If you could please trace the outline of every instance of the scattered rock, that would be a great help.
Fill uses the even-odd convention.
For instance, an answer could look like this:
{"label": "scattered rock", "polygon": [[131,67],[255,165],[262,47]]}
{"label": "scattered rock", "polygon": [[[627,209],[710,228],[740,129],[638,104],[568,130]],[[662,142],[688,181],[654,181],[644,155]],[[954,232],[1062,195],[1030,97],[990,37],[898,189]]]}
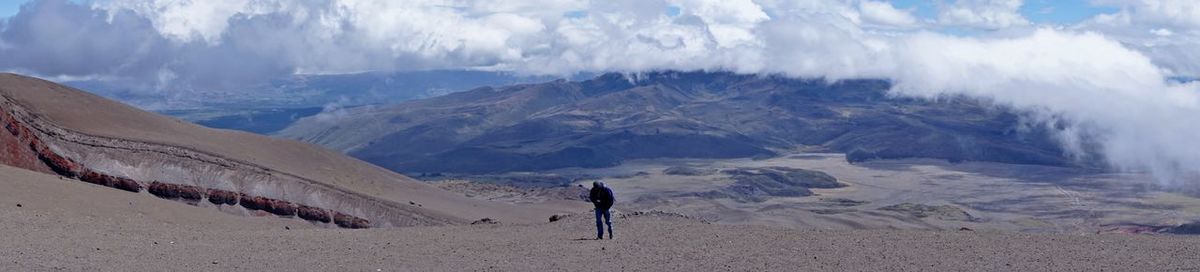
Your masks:
{"label": "scattered rock", "polygon": [[484,224],[498,224],[501,223],[497,220],[489,218],[482,218],[471,223],[471,225]]}
{"label": "scattered rock", "polygon": [[958,230],[961,231],[974,231],[973,229],[966,227],[962,227]]}
{"label": "scattered rock", "polygon": [[619,213],[614,210],[613,213],[617,218],[624,219],[636,217],[669,217],[680,218],[699,221],[699,222],[707,224],[709,223],[708,221],[690,216],[678,213],[655,210],[645,211],[637,211],[629,213]]}
{"label": "scattered rock", "polygon": [[18,203],[17,202],[16,207],[23,207],[22,204]]}
{"label": "scattered rock", "polygon": [[555,214],[549,217],[549,222],[554,222],[562,220],[572,215],[568,214],[564,214],[566,213],[562,214]]}

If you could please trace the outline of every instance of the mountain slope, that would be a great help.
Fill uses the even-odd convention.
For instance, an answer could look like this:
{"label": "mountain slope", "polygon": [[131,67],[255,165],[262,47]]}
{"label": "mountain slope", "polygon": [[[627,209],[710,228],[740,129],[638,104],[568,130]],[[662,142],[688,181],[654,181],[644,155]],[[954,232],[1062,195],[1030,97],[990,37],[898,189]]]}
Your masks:
{"label": "mountain slope", "polygon": [[485,217],[516,221],[542,220],[553,211],[533,207],[521,209],[470,199],[423,184],[406,177],[325,149],[294,141],[276,139],[242,132],[208,129],[175,119],[143,111],[90,94],[42,80],[10,74],[0,74],[0,119],[8,135],[0,137],[7,151],[2,163],[72,178],[134,192],[147,192],[160,196],[237,213],[256,215],[274,214],[286,217],[297,217],[318,223],[348,227],[366,227],[458,224]]}
{"label": "mountain slope", "polygon": [[1058,165],[1071,164],[1041,126],[1025,126],[1017,113],[976,100],[956,97],[935,101],[888,97],[889,82],[878,80],[846,80],[833,83],[776,77],[697,72],[662,72],[630,77],[613,73],[578,82],[561,81],[493,88],[489,87],[433,98],[377,107],[363,107],[309,117],[276,134],[281,137],[321,144],[396,171],[481,173],[538,170],[568,167],[603,167],[619,164],[622,160],[645,158],[725,158],[761,156],[792,149],[849,153],[852,160],[915,157]]}

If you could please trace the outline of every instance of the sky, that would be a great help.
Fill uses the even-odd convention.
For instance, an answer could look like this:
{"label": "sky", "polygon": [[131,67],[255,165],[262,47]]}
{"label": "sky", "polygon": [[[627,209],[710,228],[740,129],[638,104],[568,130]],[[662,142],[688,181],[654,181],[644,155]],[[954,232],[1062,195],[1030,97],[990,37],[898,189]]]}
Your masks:
{"label": "sky", "polygon": [[1053,128],[1063,146],[1074,154],[1100,151],[1115,169],[1151,172],[1166,185],[1200,187],[1200,83],[1190,80],[1200,72],[1200,0],[942,0],[938,1],[818,0],[413,0],[401,1],[379,0],[33,0],[14,13],[12,1],[3,1],[8,17],[0,22],[0,70],[60,80],[95,80],[142,92],[181,94],[205,90],[227,90],[287,75],[447,69],[491,70],[536,75],[568,75],[601,72],[637,73],[666,70],[701,70],[827,79],[880,78],[892,81],[892,95],[931,98],[967,95],[1026,112],[1027,125]]}
{"label": "sky", "polygon": [[[62,79],[100,79],[125,82],[148,89],[216,88],[239,85],[268,75],[342,73],[382,70],[473,69],[509,70],[532,74],[568,74],[584,72],[659,69],[714,69],[792,74],[799,76],[883,76],[858,67],[878,59],[844,59],[831,70],[845,73],[761,63],[768,49],[782,49],[768,41],[801,37],[772,32],[813,26],[811,34],[829,34],[807,42],[821,43],[835,39],[856,40],[862,47],[894,44],[895,38],[925,32],[969,38],[997,38],[1035,33],[1038,29],[1073,30],[1068,32],[1098,32],[1146,55],[1172,77],[1191,78],[1200,75],[1200,54],[1188,49],[1197,42],[1198,0],[784,0],[620,0],[616,1],[554,0],[488,1],[466,0],[308,0],[304,1],[256,0],[200,1],[193,0],[0,0],[0,53],[24,56],[0,61],[0,69]],[[640,52],[671,51],[649,60],[620,64],[602,58],[612,50],[636,50],[637,45],[655,47]],[[713,56],[701,64],[688,57]],[[597,48],[589,39],[604,40]]]}
{"label": "sky", "polygon": [[[1112,13],[1120,10],[1115,7],[1095,4],[1088,0],[1035,0],[1027,1],[1019,12],[1032,22],[1052,24],[1073,24],[1102,13]],[[936,1],[926,0],[893,0],[889,3],[900,9],[914,9],[914,14],[925,19],[933,19],[936,14]],[[0,18],[12,16],[17,13],[20,6],[31,0],[2,0],[0,4]]]}
{"label": "sky", "polygon": [[4,1],[0,1],[0,17],[8,17],[13,15],[17,13],[20,6],[29,0],[6,0]]}
{"label": "sky", "polygon": [[[1114,13],[1120,10],[1118,5],[1107,5],[1088,0],[1025,0],[1018,12],[1033,23],[1044,24],[1061,24],[1065,25],[1074,24],[1103,13]],[[936,19],[938,1],[924,0],[891,0],[890,3],[898,9],[913,9],[913,14],[924,19]]]}

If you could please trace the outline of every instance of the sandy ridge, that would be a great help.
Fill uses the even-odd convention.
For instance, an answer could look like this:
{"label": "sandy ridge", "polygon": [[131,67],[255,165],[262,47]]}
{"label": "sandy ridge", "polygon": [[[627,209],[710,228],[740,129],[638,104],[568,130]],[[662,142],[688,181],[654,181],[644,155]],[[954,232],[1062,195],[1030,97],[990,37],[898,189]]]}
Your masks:
{"label": "sandy ridge", "polygon": [[[540,222],[550,215],[583,206],[559,203],[511,204],[473,199],[449,192],[331,150],[299,142],[234,131],[210,129],[142,110],[52,82],[14,74],[0,73],[0,99],[6,113],[11,107],[22,123],[28,123],[29,134],[46,139],[42,152],[76,160],[93,172],[125,179],[118,182],[149,184],[153,181],[205,188],[245,190],[241,192],[305,204],[332,205],[331,209],[356,211],[375,218],[405,217],[424,222],[419,224],[398,222],[386,225],[397,226],[439,224],[465,224],[477,219],[488,217],[506,222]],[[401,212],[399,216],[379,216],[379,210]],[[359,210],[356,205],[375,208]],[[342,201],[351,198],[362,201]]]}

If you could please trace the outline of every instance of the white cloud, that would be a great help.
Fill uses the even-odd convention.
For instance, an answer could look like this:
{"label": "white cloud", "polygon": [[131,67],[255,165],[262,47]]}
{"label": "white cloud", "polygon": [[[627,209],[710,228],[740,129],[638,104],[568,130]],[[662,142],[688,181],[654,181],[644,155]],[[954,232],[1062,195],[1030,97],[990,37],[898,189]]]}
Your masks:
{"label": "white cloud", "polygon": [[183,41],[190,41],[198,39],[210,42],[219,42],[220,36],[228,26],[228,19],[237,14],[252,14],[257,12],[250,7],[251,0],[206,1],[200,0],[188,0],[182,1],[160,0],[141,1],[137,0],[113,0],[109,3],[101,7],[113,10],[127,9],[132,10],[147,17],[164,36]]}
{"label": "white cloud", "polygon": [[1195,77],[1200,74],[1200,53],[1194,48],[1200,48],[1200,1],[1186,0],[1137,0],[1135,1],[1102,1],[1101,3],[1119,7],[1122,9],[1115,13],[1098,15],[1072,28],[1077,30],[1102,32],[1111,37],[1150,56],[1154,62],[1174,76]]}
{"label": "white cloud", "polygon": [[[219,88],[293,73],[333,73],[373,70],[413,70],[443,68],[487,68],[539,74],[568,74],[585,71],[714,70],[839,79],[865,77],[893,79],[898,94],[918,96],[961,94],[984,97],[1035,113],[1038,122],[1068,124],[1059,136],[1069,148],[1095,143],[1115,167],[1132,170],[1151,170],[1168,181],[1178,181],[1200,170],[1200,120],[1200,85],[1168,83],[1167,76],[1198,75],[1197,31],[1188,14],[1189,1],[1142,1],[1072,28],[1035,28],[1017,13],[1022,1],[962,0],[940,6],[937,24],[993,29],[1018,28],[962,37],[920,30],[925,24],[906,11],[875,0],[739,0],[487,1],[453,0],[323,0],[301,1],[269,0],[211,1],[161,0],[108,0],[85,6],[63,0],[38,1],[0,26],[0,68],[48,76],[112,78],[180,92],[193,88]],[[1174,17],[1154,20],[1142,14],[1166,14]],[[564,17],[564,13],[584,11],[584,16]],[[678,16],[666,14],[669,7],[679,8]]]}
{"label": "white cloud", "polygon": [[919,20],[913,15],[911,11],[897,9],[888,2],[867,0],[859,3],[859,9],[862,15],[862,19],[867,23],[885,26],[891,26],[907,28],[919,26]]}
{"label": "white cloud", "polygon": [[917,35],[900,43],[897,50],[898,66],[904,68],[892,74],[897,83],[895,89],[898,93],[928,97],[946,94],[962,94],[993,99],[997,102],[1032,111],[1046,124],[1071,124],[1058,135],[1072,150],[1082,150],[1085,142],[1095,142],[1114,167],[1130,170],[1150,170],[1166,182],[1180,182],[1200,176],[1200,146],[1194,143],[1200,136],[1200,106],[1200,88],[1195,84],[1181,84],[1169,83],[1160,69],[1144,55],[1098,33],[1072,33],[1049,29],[1041,29],[1026,37],[992,40],[952,37],[930,34]]}
{"label": "white cloud", "polygon": [[938,14],[938,22],[944,25],[953,26],[962,26],[986,29],[1000,29],[1015,26],[1025,26],[1031,23],[1018,12],[1024,0],[956,0],[950,4],[940,4]]}
{"label": "white cloud", "polygon": [[1150,33],[1159,36],[1168,37],[1174,34],[1171,30],[1164,28],[1158,28],[1160,29],[1155,29],[1150,31]]}
{"label": "white cloud", "polygon": [[1099,1],[1102,3],[1122,7],[1122,12],[1116,16],[1109,16],[1108,20],[1120,20],[1120,23],[1133,23],[1171,27],[1194,28],[1200,28],[1200,1],[1188,0],[1125,0],[1121,1]]}

